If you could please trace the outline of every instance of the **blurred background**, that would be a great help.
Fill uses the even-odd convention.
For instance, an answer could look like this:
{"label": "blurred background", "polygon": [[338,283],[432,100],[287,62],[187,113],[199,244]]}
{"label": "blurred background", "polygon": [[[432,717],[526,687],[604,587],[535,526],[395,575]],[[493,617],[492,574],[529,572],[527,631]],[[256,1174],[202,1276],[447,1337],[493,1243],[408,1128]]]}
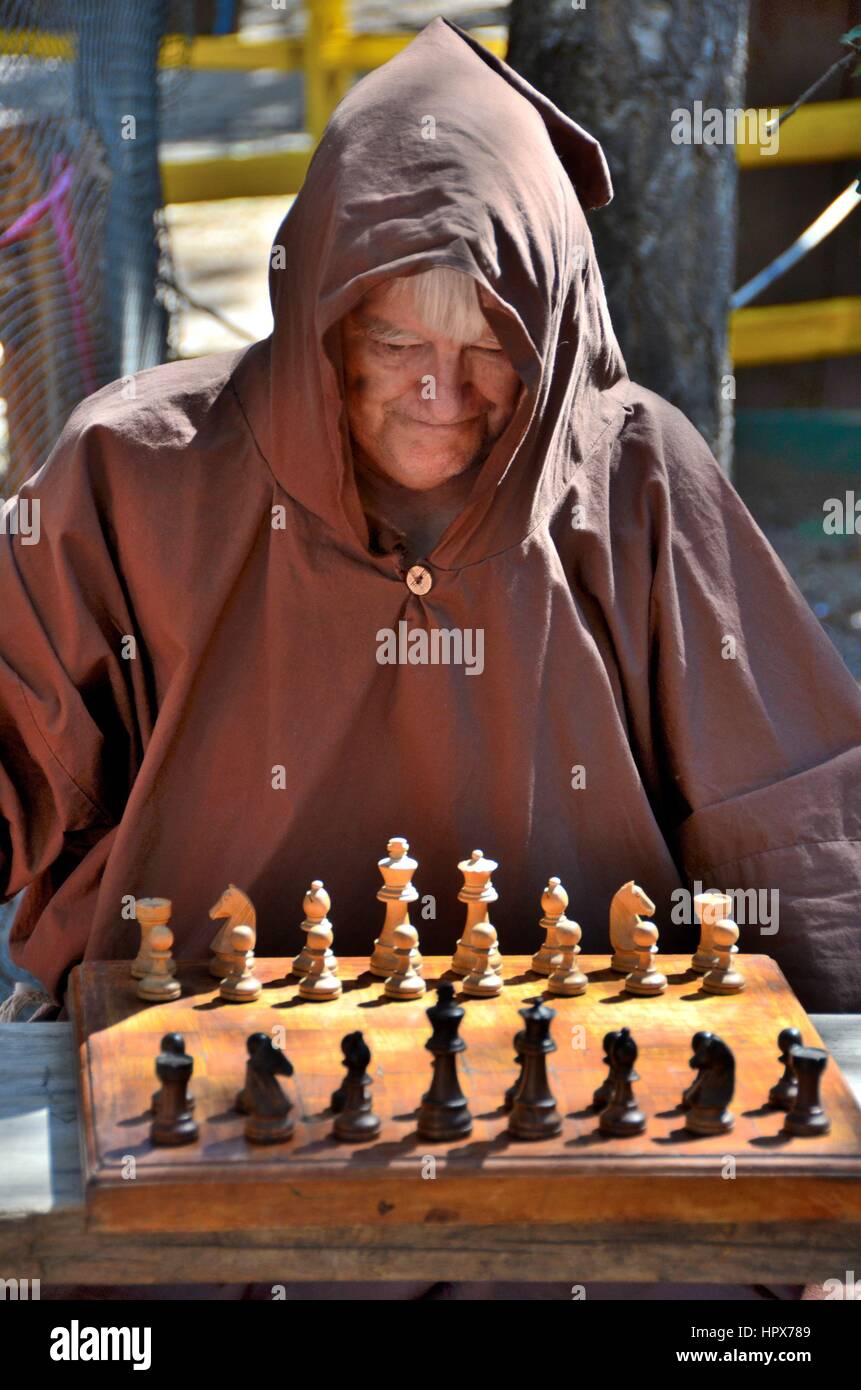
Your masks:
{"label": "blurred background", "polygon": [[[106,382],[168,359],[236,348],[267,334],[271,326],[267,289],[268,249],[331,110],[352,81],[392,56],[437,12],[466,27],[602,140],[616,187],[615,202],[590,216],[614,321],[631,375],[679,405],[697,425],[784,560],[855,676],[861,680],[861,540],[847,492],[861,503],[861,294],[859,286],[861,117],[861,0],[537,0],[498,5],[355,0],[0,0],[0,493],[7,496],[44,461],[75,402]],[[723,140],[680,145],[670,137],[677,109],[747,107],[784,115],[801,98],[800,107],[780,124],[778,149]],[[822,524],[830,498],[844,502],[845,526],[831,535]]]}

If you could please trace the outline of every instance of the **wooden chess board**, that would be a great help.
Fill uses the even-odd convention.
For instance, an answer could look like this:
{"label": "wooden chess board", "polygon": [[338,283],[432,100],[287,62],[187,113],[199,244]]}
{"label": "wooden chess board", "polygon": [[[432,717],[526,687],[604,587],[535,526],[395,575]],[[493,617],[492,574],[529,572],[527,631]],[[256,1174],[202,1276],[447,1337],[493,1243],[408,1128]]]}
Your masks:
{"label": "wooden chess board", "polygon": [[[735,996],[708,996],[683,956],[660,956],[669,985],[664,996],[631,997],[604,957],[580,957],[590,986],[580,998],[545,998],[556,1011],[548,1075],[564,1125],[558,1138],[520,1143],[507,1137],[503,1095],[516,1076],[512,1043],[524,1002],[545,994],[546,981],[528,971],[529,958],[506,958],[504,992],[497,999],[458,998],[465,1008],[460,1076],[474,1119],[473,1134],[462,1141],[433,1144],[416,1136],[414,1113],[430,1080],[428,1008],[449,962],[427,957],[428,996],[414,1002],[387,1000],[364,960],[341,959],[342,997],[324,1004],[301,1001],[286,959],[258,959],[255,969],[265,988],[257,1003],[223,1003],[204,963],[179,963],[182,998],[156,1006],[138,1001],[128,963],[84,963],[71,976],[70,1009],[78,1041],[88,1219],[95,1228],[113,1231],[249,1231],[314,1227],[322,1230],[463,1222],[473,1226],[615,1223],[640,1219],[673,1224],[707,1219],[732,1236],[738,1222],[792,1226],[831,1221],[861,1231],[861,1113],[833,1058],[826,1069],[821,1096],[833,1123],[828,1136],[801,1139],[782,1136],[783,1113],[766,1106],[768,1089],[781,1075],[776,1036],[787,1025],[800,1028],[805,1044],[823,1046],[816,1030],[773,960],[746,954],[738,959],[748,987]],[[233,1101],[243,1082],[248,1034],[270,1032],[294,1064],[296,1074],[285,1086],[295,1104],[295,1136],[283,1145],[248,1144]],[[678,1098],[694,1076],[688,1065],[694,1031],[718,1032],[736,1056],[735,1128],[728,1134],[698,1138],[685,1132]],[[181,1148],[154,1148],[149,1141],[150,1107],[161,1036],[179,1031],[193,1059],[199,1141]],[[605,1078],[602,1041],[606,1031],[628,1026],[639,1045],[637,1099],[649,1122],[644,1135],[612,1140],[599,1134],[591,1093]],[[372,1048],[373,1108],[383,1121],[379,1138],[370,1144],[343,1144],[331,1138],[330,1094],[342,1078],[340,1039],[359,1028]]]}

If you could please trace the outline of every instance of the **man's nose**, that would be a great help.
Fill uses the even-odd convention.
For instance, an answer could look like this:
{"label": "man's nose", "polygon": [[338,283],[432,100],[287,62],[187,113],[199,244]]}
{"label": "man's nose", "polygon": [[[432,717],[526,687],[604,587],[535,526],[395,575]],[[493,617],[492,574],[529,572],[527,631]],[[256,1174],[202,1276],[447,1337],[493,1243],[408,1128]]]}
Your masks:
{"label": "man's nose", "polygon": [[438,423],[452,423],[462,418],[471,393],[470,376],[464,354],[458,348],[451,351],[437,351],[429,380],[425,379],[421,394],[426,403],[427,417]]}

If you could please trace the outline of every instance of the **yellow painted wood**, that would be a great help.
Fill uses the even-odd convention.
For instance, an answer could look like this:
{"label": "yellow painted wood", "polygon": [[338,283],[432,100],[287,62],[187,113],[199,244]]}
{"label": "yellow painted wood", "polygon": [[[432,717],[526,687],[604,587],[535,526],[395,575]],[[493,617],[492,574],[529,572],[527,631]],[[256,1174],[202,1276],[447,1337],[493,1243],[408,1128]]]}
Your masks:
{"label": "yellow painted wood", "polygon": [[844,297],[832,299],[739,309],[730,318],[730,343],[732,359],[736,367],[791,361],[806,361],[861,353],[861,297]]}
{"label": "yellow painted wood", "polygon": [[754,144],[740,144],[735,147],[740,168],[765,168],[797,164],[837,162],[861,157],[861,99],[807,103],[780,128],[778,148],[770,155],[762,152],[762,147]]}
{"label": "yellow painted wood", "polygon": [[261,154],[237,155],[223,155],[193,159],[162,159],[160,167],[165,204],[189,203],[237,197],[294,195],[302,185],[312,153],[311,143],[309,138],[305,144],[286,150]]}

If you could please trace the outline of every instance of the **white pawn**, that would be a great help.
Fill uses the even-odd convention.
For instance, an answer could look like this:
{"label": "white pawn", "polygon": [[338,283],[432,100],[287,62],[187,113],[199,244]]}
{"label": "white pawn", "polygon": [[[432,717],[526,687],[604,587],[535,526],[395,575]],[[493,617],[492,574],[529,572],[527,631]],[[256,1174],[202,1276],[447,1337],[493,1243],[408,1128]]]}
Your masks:
{"label": "white pawn", "polygon": [[631,993],[644,996],[651,996],[663,993],[667,987],[667,978],[655,967],[658,933],[657,928],[647,921],[638,920],[631,932],[632,947],[637,961],[634,970],[625,977],[625,988]]}
{"label": "white pawn", "polygon": [[253,973],[254,958],[255,932],[250,926],[240,924],[232,928],[230,935],[230,950],[227,961],[227,974],[220,984],[219,994],[222,999],[232,1002],[251,1002],[259,998],[262,990],[261,982]]}
{"label": "white pawn", "polygon": [[553,968],[548,978],[548,992],[554,995],[565,996],[575,996],[585,994],[588,984],[588,979],[580,970],[576,959],[580,949],[581,929],[578,923],[566,921],[556,926],[557,951],[554,957]]}
{"label": "white pawn", "polygon": [[545,932],[544,942],[532,958],[531,968],[533,972],[548,976],[553,969],[553,962],[557,947],[556,928],[558,924],[564,924],[568,919],[564,916],[569,900],[568,895],[559,878],[554,876],[549,879],[541,899],[544,914],[540,920],[539,925]]}
{"label": "white pawn", "polygon": [[[312,957],[307,944],[307,935],[314,927],[321,926],[332,929],[332,925],[328,918],[328,913],[331,907],[331,899],[321,880],[313,880],[303,899],[303,910],[306,916],[299,928],[306,933],[306,942],[302,949],[292,962],[292,973],[302,978],[307,974],[312,961]],[[330,973],[338,974],[338,963],[331,949],[327,952],[327,966]]]}
{"label": "white pawn", "polygon": [[312,959],[307,972],[300,982],[298,994],[304,999],[323,1002],[339,997],[343,991],[341,981],[330,967],[333,934],[330,924],[320,923],[309,930],[306,940],[306,949]]}
{"label": "white pawn", "polygon": [[131,967],[132,978],[142,979],[150,973],[151,955],[149,940],[152,929],[158,925],[167,926],[170,921],[172,906],[171,901],[163,898],[146,897],[135,900],[135,916],[141,931],[141,939],[138,954]]}
{"label": "white pawn", "polygon": [[693,901],[695,913],[701,923],[700,938],[698,947],[691,960],[691,970],[704,975],[719,963],[714,950],[713,933],[716,922],[729,918],[731,901],[728,896],[715,890],[710,890],[694,896]]}
{"label": "white pawn", "polygon": [[[399,926],[410,926],[409,905],[418,899],[418,893],[411,881],[418,866],[417,861],[408,855],[409,845],[405,837],[391,837],[387,844],[387,855],[377,863],[385,884],[375,895],[385,906],[385,917],[379,938],[375,939],[369,967],[372,974],[383,979],[389,978],[395,968],[394,934]],[[421,972],[422,961],[419,953],[413,965]]]}
{"label": "white pawn", "polygon": [[396,999],[413,999],[421,997],[426,991],[427,985],[415,966],[418,955],[418,934],[415,928],[410,925],[402,925],[394,930],[393,945],[396,961],[392,974],[385,982],[384,989],[386,996]]}
{"label": "white pawn", "polygon": [[734,958],[738,953],[737,941],[739,934],[739,928],[735,922],[727,918],[714,923],[712,937],[717,963],[703,978],[702,987],[707,992],[718,994],[730,994],[739,992],[745,987],[745,978],[736,970]]}
{"label": "white pawn", "polygon": [[464,993],[474,997],[496,997],[502,992],[503,980],[491,964],[491,955],[497,943],[497,931],[491,924],[479,924],[473,928],[470,940],[474,961],[473,969],[464,979],[462,987]]}
{"label": "white pawn", "polygon": [[[466,904],[466,919],[461,938],[457,942],[450,969],[456,974],[467,975],[473,968],[475,960],[471,947],[472,933],[477,925],[491,925],[489,918],[489,906],[499,899],[491,880],[491,875],[498,867],[497,862],[485,858],[482,850],[476,849],[471,852],[469,859],[459,862],[458,867],[464,879],[464,884],[458,895],[458,900]],[[496,970],[501,966],[502,960],[497,943],[492,950],[490,960]]]}
{"label": "white pawn", "polygon": [[141,979],[137,987],[137,994],[140,999],[155,1002],[170,1001],[179,997],[181,993],[180,983],[174,978],[176,965],[172,957],[173,934],[169,927],[157,924],[153,926],[149,934],[150,965],[148,974]]}

